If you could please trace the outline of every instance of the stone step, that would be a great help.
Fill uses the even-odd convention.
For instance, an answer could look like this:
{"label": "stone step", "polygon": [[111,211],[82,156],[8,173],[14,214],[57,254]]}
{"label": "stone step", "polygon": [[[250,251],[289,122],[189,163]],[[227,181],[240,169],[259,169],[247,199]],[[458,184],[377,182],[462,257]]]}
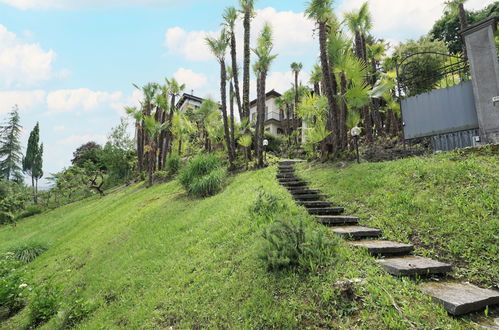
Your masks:
{"label": "stone step", "polygon": [[288,170],[279,170],[278,173],[280,175],[290,174],[294,174],[295,172],[295,170],[294,169],[290,169]]}
{"label": "stone step", "polygon": [[443,306],[446,311],[451,314],[456,316],[478,311],[485,309],[487,306],[491,306],[499,304],[499,292],[495,291],[495,290],[483,289],[468,283],[437,282],[431,282],[429,283],[425,283],[420,286],[421,290]]}
{"label": "stone step", "polygon": [[284,160],[279,162],[279,165],[293,165],[297,163],[303,162],[303,160]]}
{"label": "stone step", "polygon": [[395,255],[403,255],[410,254],[413,250],[413,245],[384,240],[367,240],[363,241],[356,241],[349,243],[352,245],[358,247],[365,248],[370,254],[377,255],[382,255],[386,256]]}
{"label": "stone step", "polygon": [[339,215],[343,213],[344,212],[344,208],[340,207],[329,207],[327,208],[308,208],[307,211],[312,215]]}
{"label": "stone step", "polygon": [[307,187],[289,187],[287,188],[290,193],[294,195],[311,194],[319,194],[322,192],[319,190],[310,189]]}
{"label": "stone step", "polygon": [[374,228],[359,226],[345,226],[343,227],[335,227],[330,230],[335,233],[345,238],[350,239],[355,239],[370,238],[377,237],[381,236],[381,230]]}
{"label": "stone step", "polygon": [[337,215],[335,216],[317,216],[316,219],[319,222],[325,225],[338,225],[357,224],[359,219],[360,218],[353,216],[349,216]]}
{"label": "stone step", "polygon": [[302,179],[297,177],[293,178],[290,178],[278,179],[279,183],[285,183],[302,182],[306,182]]}
{"label": "stone step", "polygon": [[333,206],[333,203],[328,201],[298,201],[297,204],[301,206],[303,206],[307,208],[327,208]]}
{"label": "stone step", "polygon": [[318,194],[293,194],[293,198],[297,201],[303,202],[304,201],[320,201],[324,199],[325,197],[325,196]]}
{"label": "stone step", "polygon": [[299,178],[294,174],[277,174],[277,179],[284,179],[295,178]]}
{"label": "stone step", "polygon": [[416,256],[407,256],[407,257],[380,259],[378,261],[387,272],[393,275],[398,276],[426,275],[435,274],[444,274],[450,272],[453,267],[449,264],[443,263],[432,259]]}
{"label": "stone step", "polygon": [[306,187],[307,185],[308,184],[304,181],[299,181],[297,182],[291,182],[281,183],[283,186],[288,187]]}

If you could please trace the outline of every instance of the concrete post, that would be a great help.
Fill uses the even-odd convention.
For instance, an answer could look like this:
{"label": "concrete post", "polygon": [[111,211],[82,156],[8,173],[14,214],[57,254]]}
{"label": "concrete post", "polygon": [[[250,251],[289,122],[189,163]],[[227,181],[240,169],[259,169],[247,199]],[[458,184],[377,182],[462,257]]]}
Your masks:
{"label": "concrete post", "polygon": [[494,98],[499,96],[499,66],[494,36],[497,29],[497,20],[493,17],[475,24],[462,31],[465,40],[467,52],[471,70],[474,96],[480,131],[481,143],[495,143],[499,142],[499,101],[494,103]]}

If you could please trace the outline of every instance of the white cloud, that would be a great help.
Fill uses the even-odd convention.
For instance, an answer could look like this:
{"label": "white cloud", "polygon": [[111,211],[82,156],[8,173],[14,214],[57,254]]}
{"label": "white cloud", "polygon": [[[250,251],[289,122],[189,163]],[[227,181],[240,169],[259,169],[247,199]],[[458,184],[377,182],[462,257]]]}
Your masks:
{"label": "white cloud", "polygon": [[0,91],[0,114],[4,114],[9,112],[15,105],[18,105],[20,111],[30,110],[44,103],[46,94],[44,90],[35,90],[31,91]]}
{"label": "white cloud", "polygon": [[[281,72],[275,71],[270,73],[267,77],[266,84],[266,91],[268,92],[273,89],[281,94],[290,89],[294,87],[294,73],[291,71],[285,72]],[[301,71],[299,75],[299,85],[307,86],[310,79],[310,75],[305,71]],[[253,78],[250,83],[250,94],[251,99],[256,98],[256,82]]]}
{"label": "white cloud", "polygon": [[140,107],[140,104],[144,97],[142,91],[138,90],[134,90],[130,96],[121,99],[116,102],[111,103],[110,106],[118,112],[118,114],[122,115],[122,116],[126,115],[125,108],[126,107],[133,107],[137,108]]}
{"label": "white cloud", "polygon": [[72,135],[70,136],[59,141],[58,140],[58,144],[62,145],[73,146],[78,146],[85,143],[92,141],[97,142],[95,143],[103,144],[105,143],[107,139],[106,135]]}
{"label": "white cloud", "polygon": [[13,33],[8,31],[6,27],[0,24],[0,84],[9,87],[31,86],[58,76],[62,77],[68,74],[67,69],[60,73],[54,72],[53,63],[56,57],[56,53],[52,50],[45,51],[39,44],[33,43],[26,43],[21,40]]}
{"label": "white cloud", "polygon": [[54,126],[53,129],[54,132],[63,132],[65,130],[65,126],[61,125],[57,126]]}
{"label": "white cloud", "polygon": [[[303,13],[295,13],[291,11],[278,12],[273,8],[269,7],[261,10],[256,10],[256,16],[252,22],[252,44],[254,44],[256,38],[263,25],[267,22],[273,27],[274,37],[274,52],[280,55],[285,55],[296,56],[307,54],[310,50],[317,46],[313,39],[313,35],[314,23],[306,18]],[[171,53],[183,55],[187,60],[196,61],[204,61],[215,60],[206,44],[205,39],[208,36],[215,36],[219,33],[215,31],[187,31],[180,27],[174,27],[167,30],[165,34],[165,45]],[[236,27],[236,36],[238,47],[238,54],[241,58],[243,50],[243,29],[241,20],[238,20]]]}
{"label": "white cloud", "polygon": [[[396,1],[390,0],[369,0],[369,5],[374,21],[373,34],[379,37],[394,39],[398,41],[403,41],[409,38],[416,38],[428,32],[431,28],[436,20],[442,16],[444,9],[444,0],[420,0],[416,1],[410,0],[400,0]],[[339,16],[341,19],[344,13],[360,7],[366,0],[350,0],[348,1],[343,1],[338,10]],[[483,8],[495,0],[471,0],[464,6],[469,10],[474,10]]]}
{"label": "white cloud", "polygon": [[65,90],[59,90],[51,92],[47,95],[47,104],[49,113],[65,112],[75,110],[80,110],[89,111],[106,105],[110,106],[115,103],[120,102],[123,98],[123,92],[111,92],[113,93],[99,91],[95,91],[85,88],[79,88],[81,89]]}
{"label": "white cloud", "polygon": [[174,78],[181,84],[185,84],[187,89],[187,90],[194,89],[198,89],[202,88],[206,86],[208,82],[208,78],[204,74],[200,73],[196,73],[189,69],[181,68],[173,74]]}

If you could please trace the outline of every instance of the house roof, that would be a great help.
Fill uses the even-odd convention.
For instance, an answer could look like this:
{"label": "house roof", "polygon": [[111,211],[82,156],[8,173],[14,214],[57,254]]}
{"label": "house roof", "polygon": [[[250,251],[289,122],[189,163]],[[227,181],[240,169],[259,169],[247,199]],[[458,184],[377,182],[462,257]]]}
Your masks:
{"label": "house roof", "polygon": [[[281,96],[281,94],[277,92],[273,89],[272,90],[266,93],[266,98],[276,98]],[[257,99],[254,100],[250,102],[250,107],[252,107],[256,104],[257,100]]]}
{"label": "house roof", "polygon": [[177,103],[176,107],[178,108],[176,109],[180,109],[185,102],[189,100],[201,103],[205,100],[204,99],[190,94],[184,93]]}

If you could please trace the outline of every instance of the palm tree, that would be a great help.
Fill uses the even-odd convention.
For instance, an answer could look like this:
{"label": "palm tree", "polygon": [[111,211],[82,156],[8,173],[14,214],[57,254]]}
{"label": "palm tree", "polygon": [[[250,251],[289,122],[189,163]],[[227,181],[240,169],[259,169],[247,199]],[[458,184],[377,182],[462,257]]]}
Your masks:
{"label": "palm tree", "polygon": [[263,141],[265,116],[266,100],[266,78],[271,64],[278,55],[272,55],[271,53],[273,49],[272,30],[269,24],[266,22],[257,41],[257,47],[253,51],[257,58],[253,68],[255,73],[257,76],[257,113],[256,136],[256,153],[258,160],[258,167],[264,167],[263,152]]}
{"label": "palm tree", "polygon": [[204,145],[205,151],[210,152],[211,148],[210,133],[212,124],[219,121],[219,105],[211,99],[207,99],[203,101],[200,107],[194,110],[193,116],[194,120],[198,123],[201,137],[204,141]]}
{"label": "palm tree", "polygon": [[[464,3],[468,2],[466,0],[449,0],[444,3],[445,5],[447,10],[449,10],[452,15],[458,15],[460,24],[460,29],[463,30],[467,28],[468,26],[468,21],[467,14],[464,8]],[[463,40],[463,54],[466,58],[467,56],[467,52],[464,38],[462,38]]]}
{"label": "palm tree", "polygon": [[[160,86],[161,93],[157,94],[155,102],[157,107],[155,115],[155,120],[162,124],[167,123],[171,128],[171,124],[167,120],[167,113],[170,109],[169,102],[169,94],[170,92],[167,85]],[[166,147],[167,130],[163,130],[158,138],[158,156],[157,158],[158,170],[163,170],[164,166],[164,162],[166,157]]]}
{"label": "palm tree", "polygon": [[153,105],[152,103],[159,88],[159,85],[156,83],[149,83],[141,87],[135,84],[132,85],[143,92],[144,100],[141,105],[142,105],[142,114],[143,114],[139,132],[140,136],[137,137],[138,168],[139,172],[141,172],[147,168],[146,164],[148,160],[146,158],[144,149],[145,145],[149,144],[147,133],[145,130],[145,123],[143,119],[144,118],[151,115]]}
{"label": "palm tree", "polygon": [[242,119],[243,117],[243,111],[241,101],[239,82],[239,70],[237,60],[236,46],[235,26],[238,16],[237,9],[233,7],[229,7],[225,9],[223,17],[225,22],[223,24],[226,30],[229,35],[231,51],[230,50],[231,56],[232,78],[234,82],[234,86],[236,102],[238,107],[239,118]]}
{"label": "palm tree", "polygon": [[225,58],[227,49],[229,42],[225,30],[222,30],[219,37],[215,38],[207,37],[206,42],[214,56],[216,57],[220,65],[220,80],[221,102],[221,106],[224,128],[225,136],[225,140],[227,147],[229,158],[230,168],[234,170],[234,161],[235,157],[234,150],[234,146],[231,142],[231,138],[227,114],[226,93],[227,71],[226,73]]}
{"label": "palm tree", "polygon": [[[357,11],[353,11],[345,14],[345,21],[348,28],[355,37],[355,48],[357,57],[367,63],[366,33],[372,28],[372,18],[370,14],[367,1]],[[366,137],[369,142],[373,142],[372,125],[372,120],[368,104],[362,108],[362,117],[364,121],[365,131]]]}
{"label": "palm tree", "polygon": [[243,98],[242,103],[243,111],[243,118],[249,118],[249,109],[250,73],[250,58],[251,54],[250,49],[250,42],[251,20],[254,15],[254,4],[255,0],[239,0],[240,5],[243,16],[244,40],[244,52],[243,75]]}
{"label": "palm tree", "polygon": [[195,128],[190,120],[185,116],[179,113],[174,113],[172,120],[172,125],[171,130],[174,135],[178,141],[178,155],[182,157],[182,152],[183,142],[185,138],[188,138],[189,134],[195,132]]}
{"label": "palm tree", "polygon": [[227,79],[229,83],[229,102],[230,106],[229,107],[230,111],[229,118],[231,138],[231,145],[233,146],[234,150],[234,158],[235,156],[235,135],[236,127],[235,129],[234,107],[234,98],[235,96],[233,80],[234,82],[234,73],[231,67],[227,65]]}
{"label": "palm tree", "polygon": [[313,70],[310,77],[310,82],[314,87],[314,92],[315,94],[320,96],[321,94],[321,85],[323,81],[322,76],[322,71],[320,65],[314,65]]}
{"label": "palm tree", "polygon": [[[291,64],[291,68],[294,74],[295,86],[294,85],[295,93],[294,108],[294,112],[295,114],[298,106],[299,99],[298,87],[298,80],[299,74],[303,68],[303,64],[294,62]],[[296,121],[296,117],[297,116],[293,115],[294,119],[295,119],[293,123],[294,124],[294,128],[297,129],[299,125]]]}
{"label": "palm tree", "polygon": [[[308,3],[308,7],[305,12],[308,17],[316,22],[319,32],[320,56],[323,80],[324,84],[324,94],[326,95],[328,102],[328,112],[326,130],[334,132],[329,137],[322,142],[323,155],[327,158],[330,151],[337,152],[338,150],[338,134],[337,130],[338,126],[338,107],[334,96],[337,94],[337,83],[335,77],[332,75],[327,53],[327,45],[328,33],[334,20],[334,17],[332,9],[332,0],[312,0]],[[332,150],[329,150],[328,146],[332,146]]]}
{"label": "palm tree", "polygon": [[154,116],[152,115],[144,117],[145,129],[150,143],[145,146],[145,154],[148,155],[148,165],[147,169],[148,173],[148,186],[151,187],[153,183],[153,175],[155,168],[155,163],[156,157],[158,150],[158,144],[157,142],[161,132],[165,130],[167,126],[167,122],[162,124],[156,120]]}
{"label": "palm tree", "polygon": [[166,79],[167,87],[169,91],[171,99],[170,106],[170,110],[165,122],[169,123],[166,132],[166,136],[165,156],[171,153],[171,147],[173,138],[172,133],[170,129],[173,115],[176,110],[176,98],[182,93],[185,88],[185,84],[181,84],[174,78],[170,79],[172,80]]}

